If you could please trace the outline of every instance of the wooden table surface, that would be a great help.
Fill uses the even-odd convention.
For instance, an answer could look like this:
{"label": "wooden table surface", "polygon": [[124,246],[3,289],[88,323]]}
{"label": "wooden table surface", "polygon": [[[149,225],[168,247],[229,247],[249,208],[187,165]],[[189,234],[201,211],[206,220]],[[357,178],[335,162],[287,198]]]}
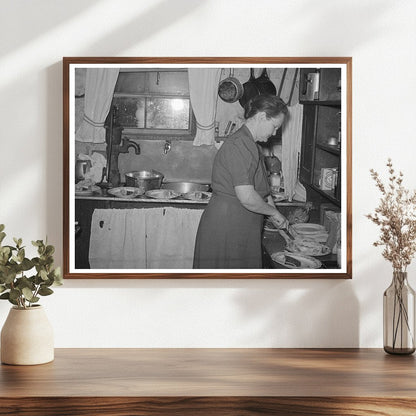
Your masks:
{"label": "wooden table surface", "polygon": [[416,362],[414,356],[393,356],[385,354],[381,349],[57,349],[54,362],[38,366],[16,366],[0,365],[0,414],[37,415],[215,415],[343,415],[416,415]]}

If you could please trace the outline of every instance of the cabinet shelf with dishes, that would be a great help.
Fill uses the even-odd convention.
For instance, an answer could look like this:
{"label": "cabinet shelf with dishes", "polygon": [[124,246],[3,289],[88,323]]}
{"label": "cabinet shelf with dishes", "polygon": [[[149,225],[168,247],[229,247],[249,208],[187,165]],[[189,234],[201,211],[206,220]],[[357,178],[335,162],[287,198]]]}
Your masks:
{"label": "cabinet shelf with dishes", "polygon": [[335,145],[326,145],[318,143],[317,143],[316,147],[324,151],[331,153],[335,155],[340,155],[340,147],[339,145],[333,146]]}
{"label": "cabinet shelf with dishes", "polygon": [[310,200],[328,200],[339,207],[341,204],[341,124],[340,78],[341,73],[339,68],[312,69],[308,68],[301,70],[300,102],[304,105],[303,116],[300,179],[307,189]]}

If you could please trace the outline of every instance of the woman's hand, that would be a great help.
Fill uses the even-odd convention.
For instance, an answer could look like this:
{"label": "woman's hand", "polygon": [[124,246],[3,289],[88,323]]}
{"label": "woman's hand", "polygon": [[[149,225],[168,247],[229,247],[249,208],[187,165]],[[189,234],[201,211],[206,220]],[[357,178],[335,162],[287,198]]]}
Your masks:
{"label": "woman's hand", "polygon": [[275,227],[279,229],[287,229],[289,224],[289,220],[278,211],[275,211],[277,212],[269,217],[269,218]]}

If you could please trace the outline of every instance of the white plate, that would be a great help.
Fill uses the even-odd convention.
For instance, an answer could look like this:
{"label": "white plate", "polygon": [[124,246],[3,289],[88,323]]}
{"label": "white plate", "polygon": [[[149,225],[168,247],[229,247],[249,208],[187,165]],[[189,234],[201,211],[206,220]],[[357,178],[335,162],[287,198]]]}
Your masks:
{"label": "white plate", "polygon": [[321,224],[309,223],[297,223],[292,225],[293,229],[297,234],[304,235],[311,235],[315,234],[326,233],[327,232],[324,226],[320,225]]}
{"label": "white plate", "polygon": [[201,201],[208,200],[210,199],[212,194],[210,192],[202,191],[193,191],[195,192],[191,192],[183,194],[183,197],[186,199],[196,201]]}
{"label": "white plate", "polygon": [[286,249],[292,253],[295,253],[301,255],[317,257],[328,255],[332,251],[329,247],[323,244],[317,242],[313,240],[308,240],[313,246],[309,248],[306,246],[302,246],[302,240],[297,239],[293,241],[292,240],[288,242]]}
{"label": "white plate", "polygon": [[96,192],[100,191],[100,187],[99,187],[95,185],[88,186],[84,185],[79,186],[77,190],[77,184],[75,187],[75,195],[78,196],[90,196],[94,194],[94,192]]}
{"label": "white plate", "polygon": [[279,228],[278,230],[268,218],[265,222],[264,226],[264,230],[267,231],[274,232],[278,232],[279,230]]}
{"label": "white plate", "polygon": [[165,189],[158,189],[154,190],[150,190],[145,193],[145,195],[151,198],[160,199],[172,199],[177,197],[181,195],[180,194],[171,190]]}
{"label": "white plate", "polygon": [[143,195],[144,191],[142,188],[134,187],[119,187],[115,188],[112,188],[107,190],[108,193],[118,198],[122,198],[131,199],[141,195]]}
{"label": "white plate", "polygon": [[264,229],[266,231],[273,232],[277,232],[280,230],[278,229],[267,226],[265,226]]}
{"label": "white plate", "polygon": [[[322,263],[318,260],[312,257],[307,256],[298,254],[283,252],[272,253],[271,257],[273,261],[286,267],[290,269],[317,269],[321,267]],[[293,264],[295,263],[290,261],[293,259],[300,262],[300,266]]]}
{"label": "white plate", "polygon": [[284,192],[280,193],[271,193],[272,198],[274,202],[280,202],[286,200],[287,198]]}

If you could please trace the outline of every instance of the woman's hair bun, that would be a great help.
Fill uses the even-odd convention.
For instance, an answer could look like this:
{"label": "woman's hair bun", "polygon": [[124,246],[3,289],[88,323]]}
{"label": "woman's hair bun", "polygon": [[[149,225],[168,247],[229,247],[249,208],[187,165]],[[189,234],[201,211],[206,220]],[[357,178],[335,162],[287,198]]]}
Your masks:
{"label": "woman's hair bun", "polygon": [[259,112],[264,112],[268,118],[273,118],[277,116],[281,113],[286,114],[288,113],[287,105],[285,103],[281,98],[274,95],[257,95],[249,100],[246,104],[244,108],[244,114],[245,120],[252,117]]}

